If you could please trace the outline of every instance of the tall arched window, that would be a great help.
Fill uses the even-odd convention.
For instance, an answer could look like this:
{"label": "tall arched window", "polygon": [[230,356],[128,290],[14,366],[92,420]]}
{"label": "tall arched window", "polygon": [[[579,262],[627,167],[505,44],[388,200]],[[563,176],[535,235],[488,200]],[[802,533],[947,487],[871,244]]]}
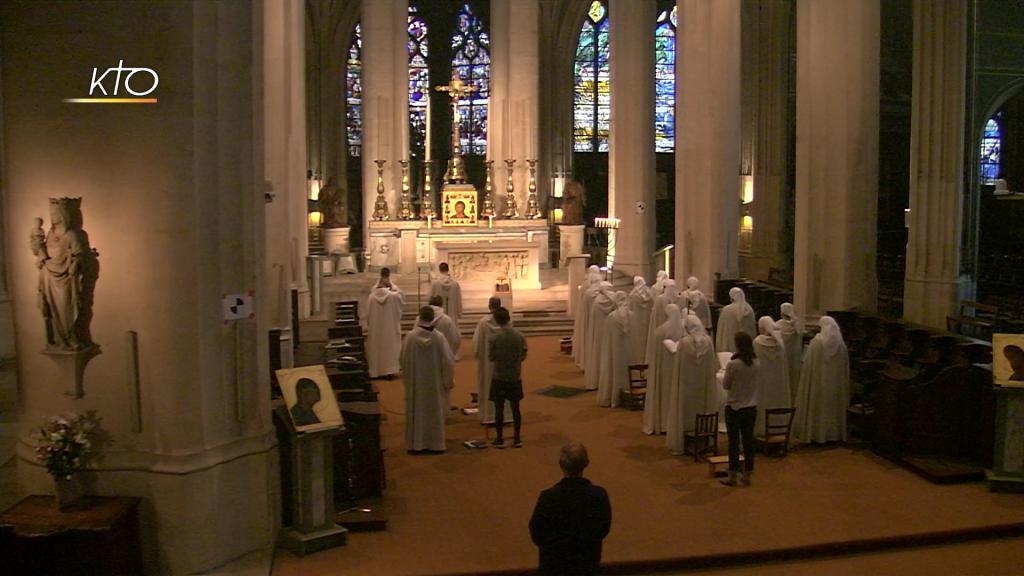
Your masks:
{"label": "tall arched window", "polygon": [[410,6],[408,20],[408,42],[407,47],[409,62],[409,97],[410,141],[411,155],[420,158],[424,157],[426,131],[426,117],[427,103],[430,91],[430,86],[427,61],[428,53],[427,24],[418,16],[416,6]]}
{"label": "tall arched window", "polygon": [[991,184],[999,177],[1001,165],[1001,146],[1002,142],[1001,127],[1001,111],[988,120],[985,126],[980,146],[980,175],[982,184]]}
{"label": "tall arched window", "polygon": [[655,37],[655,142],[656,153],[674,153],[675,115],[675,69],[677,13],[675,5],[671,10],[663,10],[658,17],[656,26]]}
{"label": "tall arched window", "polygon": [[608,149],[609,121],[610,115],[609,57],[610,53],[608,10],[604,1],[594,0],[589,9],[581,30],[577,47],[575,60],[574,111],[574,150],[581,152],[599,151],[605,153]]}
{"label": "tall arched window", "polygon": [[456,25],[452,38],[453,68],[464,82],[477,87],[470,97],[460,101],[460,143],[463,154],[486,154],[490,62],[489,55],[490,39],[481,20],[473,14],[468,3],[464,3],[458,14]]}
{"label": "tall arched window", "polygon": [[361,82],[361,26],[357,23],[354,29],[353,38],[349,48],[346,66],[346,126],[348,147],[350,156],[358,158],[361,154],[362,139]]}

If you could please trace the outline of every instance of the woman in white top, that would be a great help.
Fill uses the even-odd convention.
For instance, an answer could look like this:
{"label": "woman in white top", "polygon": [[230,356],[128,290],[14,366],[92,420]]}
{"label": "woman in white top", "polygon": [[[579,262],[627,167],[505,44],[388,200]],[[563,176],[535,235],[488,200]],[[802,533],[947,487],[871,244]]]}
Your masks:
{"label": "woman in white top", "polygon": [[[754,429],[757,415],[759,372],[759,364],[754,351],[752,337],[745,332],[736,332],[733,342],[736,351],[726,367],[723,383],[723,388],[729,393],[725,410],[727,431],[729,442],[729,477],[721,481],[724,485],[737,486],[737,476],[744,485],[750,485],[755,460]],[[745,460],[742,474],[739,462],[739,455],[741,442]]]}

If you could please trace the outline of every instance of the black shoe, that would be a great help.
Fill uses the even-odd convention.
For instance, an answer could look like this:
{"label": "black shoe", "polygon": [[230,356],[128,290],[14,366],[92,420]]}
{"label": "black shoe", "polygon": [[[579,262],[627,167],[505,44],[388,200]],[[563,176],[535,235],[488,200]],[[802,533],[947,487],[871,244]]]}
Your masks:
{"label": "black shoe", "polygon": [[492,446],[498,449],[504,449],[505,445],[502,439],[497,439],[497,440],[491,442]]}
{"label": "black shoe", "polygon": [[524,446],[523,445],[522,441],[518,440],[516,440],[515,442],[514,440],[513,447],[516,448],[521,448]]}

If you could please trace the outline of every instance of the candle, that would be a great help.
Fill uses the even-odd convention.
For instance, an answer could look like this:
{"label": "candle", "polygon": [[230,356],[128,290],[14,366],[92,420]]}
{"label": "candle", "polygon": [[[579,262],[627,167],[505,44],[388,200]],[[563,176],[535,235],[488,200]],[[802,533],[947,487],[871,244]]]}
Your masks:
{"label": "candle", "polygon": [[493,220],[494,216],[493,215],[489,215],[487,216],[488,220],[488,229],[493,228]]}
{"label": "candle", "polygon": [[504,130],[506,145],[504,152],[505,158],[512,158],[511,151],[511,140],[510,117],[510,104],[507,98],[504,101],[505,104],[504,109]]}
{"label": "candle", "polygon": [[428,215],[427,219],[428,223],[428,229],[432,228],[432,222],[433,216],[429,215]]}
{"label": "candle", "polygon": [[379,95],[377,98],[377,110],[375,111],[377,130],[376,155],[377,159],[381,159],[382,126],[384,116],[383,113],[383,108],[382,99]]}

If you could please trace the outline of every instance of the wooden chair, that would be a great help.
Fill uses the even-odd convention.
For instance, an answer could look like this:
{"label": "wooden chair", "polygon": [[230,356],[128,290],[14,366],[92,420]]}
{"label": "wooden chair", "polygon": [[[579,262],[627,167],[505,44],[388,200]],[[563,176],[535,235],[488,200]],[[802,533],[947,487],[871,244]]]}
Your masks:
{"label": "wooden chair", "polygon": [[684,445],[683,450],[685,455],[688,446],[692,448],[693,457],[695,462],[699,461],[700,456],[710,452],[712,456],[717,455],[718,449],[718,412],[698,414],[696,414],[696,425],[693,431],[684,432]]}
{"label": "wooden chair", "polygon": [[629,383],[628,388],[620,391],[620,405],[630,410],[640,410],[644,408],[647,384],[647,378],[646,373],[648,368],[648,364],[633,364],[628,366]]}
{"label": "wooden chair", "polygon": [[755,446],[767,455],[773,451],[778,451],[779,456],[785,456],[789,447],[792,424],[796,408],[767,408],[765,412],[765,434],[755,436]]}
{"label": "wooden chair", "polygon": [[998,306],[990,305],[968,300],[964,300],[960,302],[959,314],[954,316],[947,316],[947,331],[958,334],[991,340],[993,332],[998,331],[1000,324],[1000,310]]}

